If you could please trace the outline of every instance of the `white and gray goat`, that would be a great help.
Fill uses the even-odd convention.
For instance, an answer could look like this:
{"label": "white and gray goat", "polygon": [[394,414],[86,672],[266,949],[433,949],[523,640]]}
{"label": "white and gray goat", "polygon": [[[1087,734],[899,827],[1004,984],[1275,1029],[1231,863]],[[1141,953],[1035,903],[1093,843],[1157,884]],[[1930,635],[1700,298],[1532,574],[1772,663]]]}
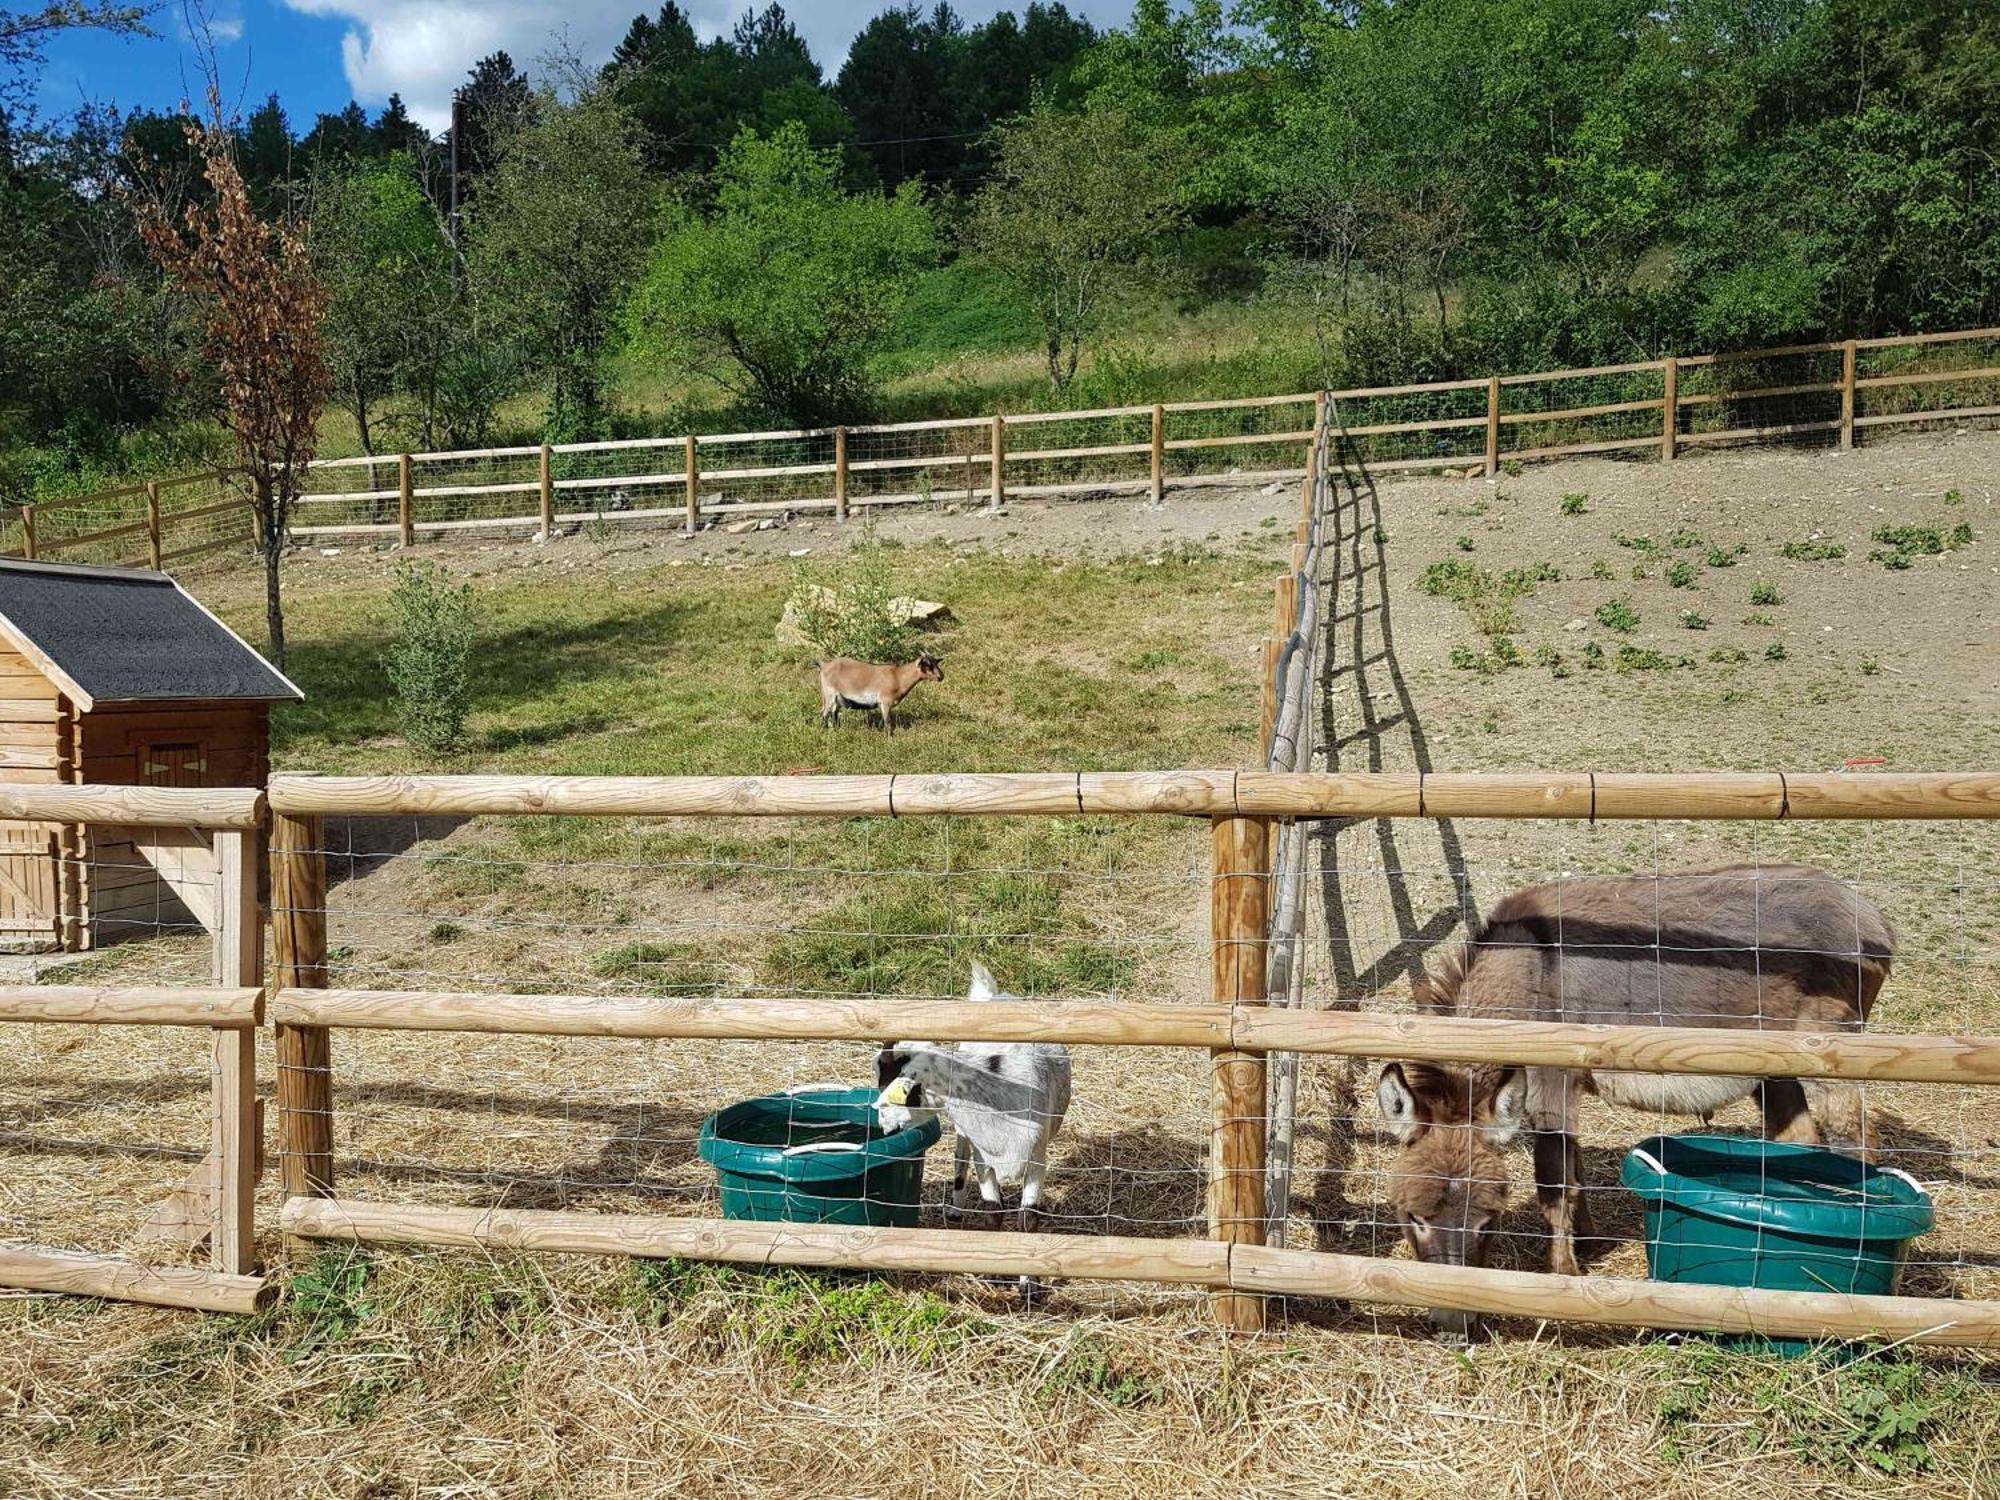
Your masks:
{"label": "white and gray goat", "polygon": [[[915,1120],[942,1113],[955,1130],[952,1210],[967,1211],[969,1178],[975,1181],[983,1210],[996,1214],[1002,1207],[1001,1184],[1018,1179],[1022,1185],[1018,1224],[1025,1230],[1035,1227],[1051,1143],[1062,1125],[1071,1097],[1071,1059],[1063,1044],[965,1042],[953,1045],[901,1040],[877,1054],[878,1117],[884,1130],[898,1130]],[[977,1002],[1016,998],[1000,993],[988,969],[974,961],[968,999]]]}

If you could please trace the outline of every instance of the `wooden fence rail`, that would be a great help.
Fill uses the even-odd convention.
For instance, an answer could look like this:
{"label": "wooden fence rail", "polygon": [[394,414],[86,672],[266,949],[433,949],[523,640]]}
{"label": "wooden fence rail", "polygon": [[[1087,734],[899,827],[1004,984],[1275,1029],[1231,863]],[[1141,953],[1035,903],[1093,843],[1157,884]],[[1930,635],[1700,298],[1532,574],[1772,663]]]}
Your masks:
{"label": "wooden fence rail", "polygon": [[1458,817],[1618,820],[1984,819],[2000,816],[2000,772],[1651,774],[1645,773],[1441,774],[1220,771],[931,774],[744,777],[592,777],[483,775],[273,776],[267,793],[271,810],[290,815],[557,815],[638,817],[1179,815],[1291,818]]}

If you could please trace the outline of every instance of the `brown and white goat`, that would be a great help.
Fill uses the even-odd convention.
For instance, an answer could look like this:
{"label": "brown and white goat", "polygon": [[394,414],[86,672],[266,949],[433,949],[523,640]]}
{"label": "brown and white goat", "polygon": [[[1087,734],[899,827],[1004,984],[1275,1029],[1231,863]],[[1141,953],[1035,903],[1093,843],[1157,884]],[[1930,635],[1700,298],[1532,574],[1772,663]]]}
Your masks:
{"label": "brown and white goat", "polygon": [[[1505,897],[1441,974],[1420,976],[1414,990],[1421,1011],[1467,1017],[1591,1024],[1769,1029],[1857,1029],[1864,1023],[1889,973],[1895,936],[1878,909],[1852,887],[1808,866],[1727,866],[1659,876],[1573,879],[1522,889]],[[1532,1135],[1536,1192],[1550,1229],[1549,1269],[1577,1274],[1576,1240],[1592,1235],[1576,1138],[1581,1096],[1587,1092],[1632,1110],[1707,1117],[1730,1102],[1757,1095],[1767,1138],[1810,1143],[1820,1139],[1807,1094],[1836,1138],[1865,1148],[1865,1116],[1857,1086],[1792,1079],[1391,1062],[1382,1069],[1377,1092],[1383,1119],[1404,1150],[1390,1172],[1389,1200],[1418,1259],[1479,1266],[1509,1190],[1502,1148],[1525,1130]],[[1456,1332],[1469,1332],[1471,1319],[1439,1311],[1435,1320]]]}
{"label": "brown and white goat", "polygon": [[877,711],[884,728],[893,734],[893,711],[923,680],[943,681],[942,666],[935,657],[925,653],[914,662],[894,665],[874,665],[843,657],[818,663],[822,723],[827,727],[837,726],[842,707]]}

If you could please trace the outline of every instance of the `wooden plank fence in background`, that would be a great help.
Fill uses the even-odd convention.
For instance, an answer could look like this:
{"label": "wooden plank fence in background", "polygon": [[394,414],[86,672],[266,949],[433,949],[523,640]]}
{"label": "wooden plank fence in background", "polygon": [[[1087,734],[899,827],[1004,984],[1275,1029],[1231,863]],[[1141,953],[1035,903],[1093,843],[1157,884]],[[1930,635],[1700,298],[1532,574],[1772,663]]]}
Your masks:
{"label": "wooden plank fence in background", "polygon": [[[1317,424],[1283,418],[1317,399],[1306,393],[1212,401],[1140,404],[1069,412],[1030,412],[809,430],[714,434],[317,460],[292,531],[302,541],[373,538],[404,543],[471,530],[550,534],[560,526],[722,521],[787,513],[823,513],[840,519],[878,507],[957,501],[996,508],[1008,498],[1136,491],[1158,504],[1178,484],[1261,481],[1300,473]],[[1822,437],[1852,448],[1862,431],[1903,424],[2000,418],[2000,328],[1674,356],[1605,366],[1336,391],[1332,458],[1387,472],[1461,468],[1491,476],[1510,463],[1586,454],[1654,452],[1671,461],[1693,446]],[[241,494],[181,512],[159,508],[158,491],[228,478],[213,471],[23,507],[0,519],[0,554],[168,565],[251,545],[248,525],[216,536],[215,517],[250,508]],[[206,519],[200,542],[168,546],[175,533]],[[87,513],[90,524],[65,530],[64,514]],[[654,455],[675,452],[677,467],[660,469]],[[1053,428],[1052,442],[1026,435]]]}

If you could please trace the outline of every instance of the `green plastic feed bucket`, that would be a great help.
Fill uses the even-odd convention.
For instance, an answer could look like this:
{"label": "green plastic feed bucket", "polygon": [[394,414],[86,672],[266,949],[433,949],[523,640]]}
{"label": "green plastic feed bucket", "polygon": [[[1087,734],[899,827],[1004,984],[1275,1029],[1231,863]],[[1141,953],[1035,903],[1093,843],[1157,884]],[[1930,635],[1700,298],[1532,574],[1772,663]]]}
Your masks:
{"label": "green plastic feed bucket", "polygon": [[[1649,1273],[1655,1280],[1767,1289],[1881,1294],[1893,1291],[1906,1243],[1933,1227],[1933,1205],[1909,1176],[1824,1149],[1734,1136],[1654,1136],[1633,1149],[1622,1164],[1621,1182],[1643,1199]],[[1790,1352],[1808,1347],[1797,1341],[1773,1341],[1772,1347]]]}
{"label": "green plastic feed bucket", "polygon": [[881,1131],[875,1109],[876,1091],[825,1085],[756,1098],[727,1107],[702,1122],[698,1152],[718,1173],[725,1219],[911,1227],[917,1225],[925,1152],[940,1138],[941,1126],[934,1117],[889,1134]]}

